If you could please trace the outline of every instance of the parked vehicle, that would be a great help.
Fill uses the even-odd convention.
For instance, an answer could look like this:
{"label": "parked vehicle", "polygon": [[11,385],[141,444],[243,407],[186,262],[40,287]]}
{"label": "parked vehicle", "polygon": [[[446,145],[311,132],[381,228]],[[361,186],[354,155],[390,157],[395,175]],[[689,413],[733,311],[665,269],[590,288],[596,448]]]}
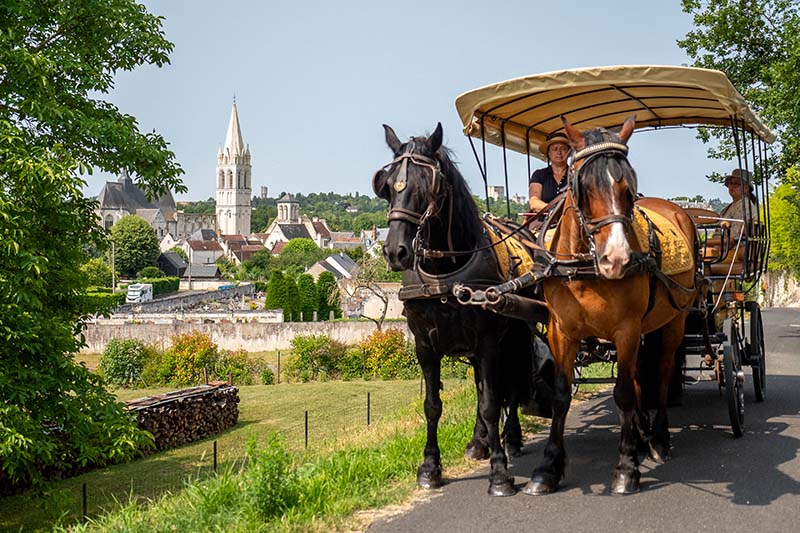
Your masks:
{"label": "parked vehicle", "polygon": [[153,285],[148,283],[137,283],[129,286],[126,299],[126,303],[141,303],[151,301],[153,300]]}

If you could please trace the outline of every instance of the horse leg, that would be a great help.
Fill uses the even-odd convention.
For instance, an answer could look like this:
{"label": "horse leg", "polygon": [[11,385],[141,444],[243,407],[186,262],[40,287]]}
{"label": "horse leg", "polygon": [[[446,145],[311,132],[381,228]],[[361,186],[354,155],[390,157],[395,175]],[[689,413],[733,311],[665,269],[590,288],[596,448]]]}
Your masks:
{"label": "horse leg", "polygon": [[430,489],[440,488],[443,484],[440,454],[437,430],[442,411],[442,404],[440,396],[440,369],[441,357],[429,347],[417,343],[417,357],[422,369],[425,382],[426,394],[424,404],[424,408],[427,424],[426,444],[424,450],[424,460],[418,469],[417,478],[417,483],[421,488]]}
{"label": "horse leg", "polygon": [[522,454],[522,435],[519,414],[518,401],[512,396],[508,403],[508,414],[504,426],[502,434],[502,440],[507,453],[510,457],[520,457]]}
{"label": "horse leg", "polygon": [[676,353],[682,341],[685,327],[685,319],[684,315],[678,315],[675,319],[663,327],[661,331],[661,350],[659,362],[658,402],[656,415],[653,424],[653,437],[651,441],[649,457],[656,462],[660,464],[669,458],[671,448],[667,410],[670,394],[670,387],[673,380],[676,363]]}
{"label": "horse leg", "polygon": [[619,494],[626,494],[638,492],[639,488],[640,478],[635,422],[635,411],[637,404],[637,398],[642,396],[636,381],[637,360],[640,338],[639,331],[633,332],[628,331],[616,336],[615,343],[617,348],[618,366],[618,375],[616,384],[614,388],[614,398],[619,411],[621,431],[619,450],[619,461],[614,470],[611,488],[612,493]]}
{"label": "horse leg", "polygon": [[498,369],[499,354],[497,349],[497,345],[490,335],[484,335],[480,342],[479,351],[480,356],[482,393],[480,401],[480,414],[486,427],[490,454],[490,486],[488,491],[491,496],[509,496],[515,494],[514,479],[508,470],[507,457],[504,449],[500,442],[499,423],[501,404],[502,381]]}
{"label": "horse leg", "polygon": [[480,377],[480,365],[476,363],[474,358],[472,359],[475,384],[478,401],[476,407],[476,420],[472,438],[466,447],[465,454],[466,458],[474,460],[484,460],[489,458],[488,433],[480,412],[480,407],[482,395],[482,388]]}
{"label": "horse leg", "polygon": [[534,471],[531,479],[523,489],[524,493],[535,495],[548,494],[554,492],[563,477],[566,463],[566,454],[564,446],[564,433],[565,423],[571,400],[574,361],[579,345],[579,341],[567,337],[555,322],[551,320],[548,333],[552,351],[555,361],[555,373],[552,404],[553,408],[553,414],[548,441],[545,447],[543,461]]}

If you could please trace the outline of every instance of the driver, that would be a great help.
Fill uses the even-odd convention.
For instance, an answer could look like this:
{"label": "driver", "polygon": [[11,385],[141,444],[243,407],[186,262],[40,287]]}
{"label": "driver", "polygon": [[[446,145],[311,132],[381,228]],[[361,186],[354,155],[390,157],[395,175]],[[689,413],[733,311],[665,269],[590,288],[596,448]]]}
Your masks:
{"label": "driver", "polygon": [[559,194],[566,184],[567,166],[567,160],[570,150],[569,142],[565,133],[559,131],[549,134],[545,141],[539,145],[539,152],[546,156],[548,161],[548,167],[536,170],[529,179],[529,204],[531,211],[535,213],[541,210]]}

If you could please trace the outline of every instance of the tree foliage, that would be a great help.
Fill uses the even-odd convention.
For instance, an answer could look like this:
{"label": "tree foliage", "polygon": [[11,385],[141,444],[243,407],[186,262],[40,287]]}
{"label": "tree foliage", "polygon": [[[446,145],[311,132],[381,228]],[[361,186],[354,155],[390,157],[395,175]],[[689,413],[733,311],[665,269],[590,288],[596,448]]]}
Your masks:
{"label": "tree foliage", "polygon": [[770,267],[789,270],[796,276],[800,276],[800,241],[797,234],[800,227],[800,204],[797,193],[786,183],[776,188],[770,199],[771,228]]}
{"label": "tree foliage", "polygon": [[279,254],[278,266],[282,269],[293,274],[298,274],[303,272],[311,266],[328,255],[329,253],[319,248],[313,240],[306,238],[297,238],[289,240]]}
{"label": "tree foliage", "polygon": [[[748,102],[772,128],[779,132],[779,139],[772,149],[772,167],[777,169],[783,180],[794,183],[800,182],[800,175],[797,164],[800,154],[800,82],[800,5],[794,0],[682,0],[683,11],[693,16],[694,28],[678,43],[694,61],[694,66],[722,70]],[[736,155],[729,142],[722,142],[721,149],[710,151],[712,157],[731,159]]]}
{"label": "tree foliage", "polygon": [[111,229],[111,239],[115,246],[115,266],[123,274],[133,278],[141,270],[147,267],[156,267],[160,251],[158,240],[152,227],[142,218],[136,215],[127,215],[115,223]]}
{"label": "tree foliage", "polygon": [[111,287],[113,282],[111,269],[104,259],[100,258],[92,258],[81,266],[81,271],[84,277],[85,282],[87,286],[102,287]]}
{"label": "tree foliage", "polygon": [[339,291],[336,279],[332,273],[325,271],[320,274],[317,281],[318,313],[319,320],[328,320],[332,310],[335,318],[341,318],[341,309],[338,304],[339,298]]}
{"label": "tree foliage", "polygon": [[300,310],[302,314],[303,321],[312,321],[314,313],[317,311],[318,301],[315,284],[312,276],[308,274],[300,274],[297,279],[297,286],[299,291],[300,305]]}
{"label": "tree foliage", "polygon": [[105,390],[99,378],[74,362],[72,354],[78,351],[85,317],[96,310],[83,293],[87,282],[80,268],[89,258],[85,250],[105,248],[105,232],[96,224],[95,201],[83,197],[81,174],[97,168],[113,174],[129,168],[153,198],[169,189],[186,192],[179,179],[181,170],[160,134],[140,132],[135,119],[101,98],[113,87],[115,74],[145,64],[164,65],[173,46],[164,37],[160,19],[132,0],[41,0],[37,1],[7,0],[0,5],[0,244],[0,395],[0,485],[38,483],[49,473],[123,460],[133,456],[149,441],[113,396]]}

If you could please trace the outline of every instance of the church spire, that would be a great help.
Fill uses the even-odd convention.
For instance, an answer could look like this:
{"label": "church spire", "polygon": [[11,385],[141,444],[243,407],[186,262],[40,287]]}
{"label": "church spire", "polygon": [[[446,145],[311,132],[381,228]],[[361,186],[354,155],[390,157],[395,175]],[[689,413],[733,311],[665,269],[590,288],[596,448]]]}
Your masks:
{"label": "church spire", "polygon": [[236,103],[234,99],[232,107],[230,119],[224,146],[224,150],[231,158],[239,155],[243,152],[244,144],[240,127]]}

